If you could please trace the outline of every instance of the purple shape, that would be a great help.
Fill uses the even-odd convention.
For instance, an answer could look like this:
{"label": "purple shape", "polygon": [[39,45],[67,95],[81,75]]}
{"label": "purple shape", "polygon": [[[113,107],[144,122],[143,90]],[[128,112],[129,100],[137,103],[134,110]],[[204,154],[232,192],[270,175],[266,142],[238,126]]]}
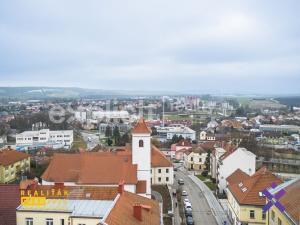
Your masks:
{"label": "purple shape", "polygon": [[270,200],[272,200],[273,196],[272,194],[271,196],[271,194],[266,188],[263,192],[264,195]]}
{"label": "purple shape", "polygon": [[284,212],[285,208],[280,202],[276,202],[275,205],[281,212]]}
{"label": "purple shape", "polygon": [[263,207],[263,211],[264,213],[268,211],[273,205],[274,204],[270,201]]}
{"label": "purple shape", "polygon": [[272,183],[271,186],[274,190],[277,186],[277,184],[276,183]]}
{"label": "purple shape", "polygon": [[282,189],[273,196],[278,200],[285,194],[285,190],[283,189]]}

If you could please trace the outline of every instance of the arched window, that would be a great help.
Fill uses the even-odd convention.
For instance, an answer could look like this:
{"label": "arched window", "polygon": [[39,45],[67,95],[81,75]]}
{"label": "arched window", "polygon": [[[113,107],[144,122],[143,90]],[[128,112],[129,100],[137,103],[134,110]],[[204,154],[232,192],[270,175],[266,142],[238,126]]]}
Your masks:
{"label": "arched window", "polygon": [[144,141],[143,140],[139,140],[139,147],[144,147]]}

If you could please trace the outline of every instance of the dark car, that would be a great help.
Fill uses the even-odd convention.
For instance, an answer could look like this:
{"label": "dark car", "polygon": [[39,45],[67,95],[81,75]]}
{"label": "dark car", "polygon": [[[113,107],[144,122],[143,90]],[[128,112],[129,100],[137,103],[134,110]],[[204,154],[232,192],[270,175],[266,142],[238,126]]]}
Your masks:
{"label": "dark car", "polygon": [[192,217],[192,209],[187,208],[186,210],[185,208],[185,216],[188,217],[188,216]]}
{"label": "dark car", "polygon": [[178,171],[178,168],[174,167],[174,171]]}
{"label": "dark car", "polygon": [[187,225],[194,225],[194,222],[193,217],[189,216],[188,217],[187,215],[186,220]]}
{"label": "dark car", "polygon": [[206,177],[207,175],[208,177],[208,170],[206,170],[202,172],[201,175]]}
{"label": "dark car", "polygon": [[178,182],[179,185],[184,185],[184,180],[183,179],[179,179]]}

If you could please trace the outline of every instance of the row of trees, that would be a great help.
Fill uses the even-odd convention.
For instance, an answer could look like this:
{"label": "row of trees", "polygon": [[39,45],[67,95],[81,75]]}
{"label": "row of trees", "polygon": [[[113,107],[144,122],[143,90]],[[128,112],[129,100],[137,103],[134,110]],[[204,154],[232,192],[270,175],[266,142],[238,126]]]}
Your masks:
{"label": "row of trees", "polygon": [[114,142],[114,145],[119,146],[123,146],[130,142],[130,138],[128,132],[127,132],[122,135],[121,134],[118,126],[115,126],[112,130],[112,127],[111,126],[107,126],[105,132],[105,137],[107,137],[107,143],[110,147]]}

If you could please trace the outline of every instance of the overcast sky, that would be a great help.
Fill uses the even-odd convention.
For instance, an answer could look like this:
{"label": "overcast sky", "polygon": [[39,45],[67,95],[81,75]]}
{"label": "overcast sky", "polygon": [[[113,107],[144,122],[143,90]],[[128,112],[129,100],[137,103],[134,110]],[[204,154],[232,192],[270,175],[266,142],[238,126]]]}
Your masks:
{"label": "overcast sky", "polygon": [[209,0],[94,0],[83,1],[71,0],[27,0],[19,1],[9,0],[0,2],[0,86],[67,86],[105,89],[186,91],[198,93],[300,93],[300,0],[245,0],[239,1]]}

